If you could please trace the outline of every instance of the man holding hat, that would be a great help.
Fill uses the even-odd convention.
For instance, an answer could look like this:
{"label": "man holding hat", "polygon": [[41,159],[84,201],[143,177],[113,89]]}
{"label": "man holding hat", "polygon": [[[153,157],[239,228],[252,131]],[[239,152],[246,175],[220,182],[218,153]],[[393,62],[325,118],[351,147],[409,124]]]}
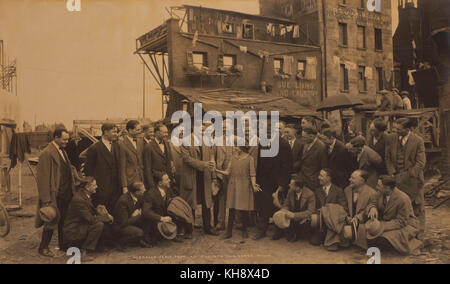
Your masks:
{"label": "man holding hat", "polygon": [[58,235],[59,247],[62,252],[67,249],[63,239],[63,225],[67,210],[75,189],[71,164],[65,149],[69,140],[69,132],[65,129],[59,128],[54,131],[54,140],[44,149],[39,158],[39,162],[37,168],[37,185],[39,197],[38,204],[38,213],[36,217],[36,228],[43,226],[42,240],[38,250],[40,255],[47,257],[55,257],[54,253],[48,248],[52,238],[54,230],[58,228]]}
{"label": "man holding hat", "polygon": [[[159,241],[160,237],[158,231],[157,226],[159,222],[168,223],[175,223],[179,229],[184,228],[185,230],[184,239],[192,239],[193,225],[187,223],[182,219],[168,213],[168,208],[171,201],[175,196],[175,195],[171,188],[171,182],[169,176],[165,174],[155,175],[156,188],[145,192],[143,200],[143,208],[142,213],[145,220],[151,228],[151,238],[153,244]],[[181,243],[181,239],[177,237],[173,240]]]}
{"label": "man holding hat", "polygon": [[372,201],[368,208],[368,217],[372,220],[380,219],[381,222],[366,222],[368,245],[383,248],[393,248],[403,254],[409,254],[423,244],[416,238],[418,231],[418,221],[414,215],[413,209],[408,195],[397,188],[395,178],[390,176],[382,176],[379,185],[379,193],[378,198]]}
{"label": "man holding hat", "polygon": [[119,243],[123,246],[136,243],[145,248],[149,248],[153,246],[148,243],[150,231],[150,227],[146,223],[142,215],[142,208],[143,206],[142,197],[145,191],[144,183],[140,182],[134,182],[128,186],[128,191],[122,195],[116,204],[114,214],[115,219],[114,222],[114,230],[119,238]]}
{"label": "man holding hat", "polygon": [[275,234],[271,240],[280,240],[283,234],[283,229],[285,230],[286,236],[289,242],[296,242],[300,236],[306,236],[309,240],[311,237],[311,221],[310,223],[311,215],[316,211],[316,202],[314,193],[308,188],[299,177],[291,179],[289,187],[290,187],[286,200],[284,202],[282,210],[278,212],[274,215],[274,221],[277,226]]}

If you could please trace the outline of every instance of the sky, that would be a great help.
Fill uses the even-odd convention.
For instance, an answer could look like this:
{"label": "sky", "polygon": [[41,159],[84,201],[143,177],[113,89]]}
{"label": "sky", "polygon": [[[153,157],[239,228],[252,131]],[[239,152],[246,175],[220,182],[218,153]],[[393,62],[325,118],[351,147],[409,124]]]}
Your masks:
{"label": "sky", "polygon": [[[33,126],[36,124],[62,122],[70,129],[75,119],[131,118],[142,117],[142,64],[138,56],[134,55],[136,38],[156,27],[170,17],[164,7],[178,6],[184,4],[190,4],[221,9],[236,10],[246,13],[259,14],[258,0],[81,0],[81,12],[69,12],[66,8],[66,0],[0,0],[0,39],[4,40],[5,51],[9,57],[17,59],[18,77],[18,93],[20,100],[22,118]],[[152,82],[151,75],[147,72],[146,82],[147,116],[154,120],[161,119],[161,93]],[[396,8],[393,8],[393,21],[396,26]],[[393,7],[397,7],[397,0],[392,0]]]}

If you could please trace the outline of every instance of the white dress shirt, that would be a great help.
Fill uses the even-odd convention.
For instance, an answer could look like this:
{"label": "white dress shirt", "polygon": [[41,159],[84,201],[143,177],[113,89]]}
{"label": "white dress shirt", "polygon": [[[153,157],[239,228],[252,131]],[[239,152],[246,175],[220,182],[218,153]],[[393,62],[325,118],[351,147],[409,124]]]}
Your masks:
{"label": "white dress shirt", "polygon": [[112,142],[107,140],[104,138],[102,138],[102,142],[111,153],[112,151]]}
{"label": "white dress shirt", "polygon": [[64,162],[67,162],[64,154],[59,145],[54,141],[52,142],[54,146],[55,146],[59,153],[61,157]]}
{"label": "white dress shirt", "polygon": [[129,136],[127,136],[127,137],[132,144],[135,148],[136,150],[137,148],[137,143],[133,140],[134,139]]}

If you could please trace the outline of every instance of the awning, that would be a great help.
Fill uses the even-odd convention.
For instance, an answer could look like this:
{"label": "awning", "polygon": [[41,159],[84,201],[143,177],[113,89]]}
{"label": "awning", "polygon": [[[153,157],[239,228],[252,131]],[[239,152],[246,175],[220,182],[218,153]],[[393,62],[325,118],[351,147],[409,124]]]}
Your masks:
{"label": "awning", "polygon": [[254,111],[258,113],[260,111],[266,111],[270,113],[272,111],[279,111],[281,117],[294,117],[315,116],[320,117],[319,113],[307,108],[292,100],[287,98],[274,96],[271,94],[265,94],[259,91],[253,90],[221,89],[202,89],[186,88],[172,87],[169,89],[182,96],[183,96],[191,102],[195,102],[202,103],[204,111],[217,111],[225,115],[227,111],[244,111],[242,112]]}

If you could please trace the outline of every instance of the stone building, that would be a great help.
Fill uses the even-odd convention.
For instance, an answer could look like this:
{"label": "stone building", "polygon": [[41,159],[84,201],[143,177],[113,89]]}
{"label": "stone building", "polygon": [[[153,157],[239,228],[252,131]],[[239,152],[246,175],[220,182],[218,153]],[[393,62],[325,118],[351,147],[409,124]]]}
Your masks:
{"label": "stone building", "polygon": [[145,63],[162,90],[163,100],[167,108],[165,117],[169,117],[179,109],[192,110],[192,102],[202,102],[205,110],[231,111],[236,110],[279,110],[281,115],[296,116],[306,113],[310,113],[321,100],[322,92],[321,48],[306,41],[297,23],[291,19],[246,14],[237,12],[185,5],[172,9],[172,17],[160,26],[138,38],[136,42],[136,52]]}
{"label": "stone building", "polygon": [[284,17],[293,21],[299,25],[305,40],[314,45],[321,46],[322,53],[323,87],[325,97],[343,93],[360,96],[366,103],[371,104],[375,103],[377,92],[385,88],[391,88],[393,77],[393,53],[392,34],[391,1],[381,1],[381,8],[370,12],[368,0],[260,0],[260,15],[265,16]]}

